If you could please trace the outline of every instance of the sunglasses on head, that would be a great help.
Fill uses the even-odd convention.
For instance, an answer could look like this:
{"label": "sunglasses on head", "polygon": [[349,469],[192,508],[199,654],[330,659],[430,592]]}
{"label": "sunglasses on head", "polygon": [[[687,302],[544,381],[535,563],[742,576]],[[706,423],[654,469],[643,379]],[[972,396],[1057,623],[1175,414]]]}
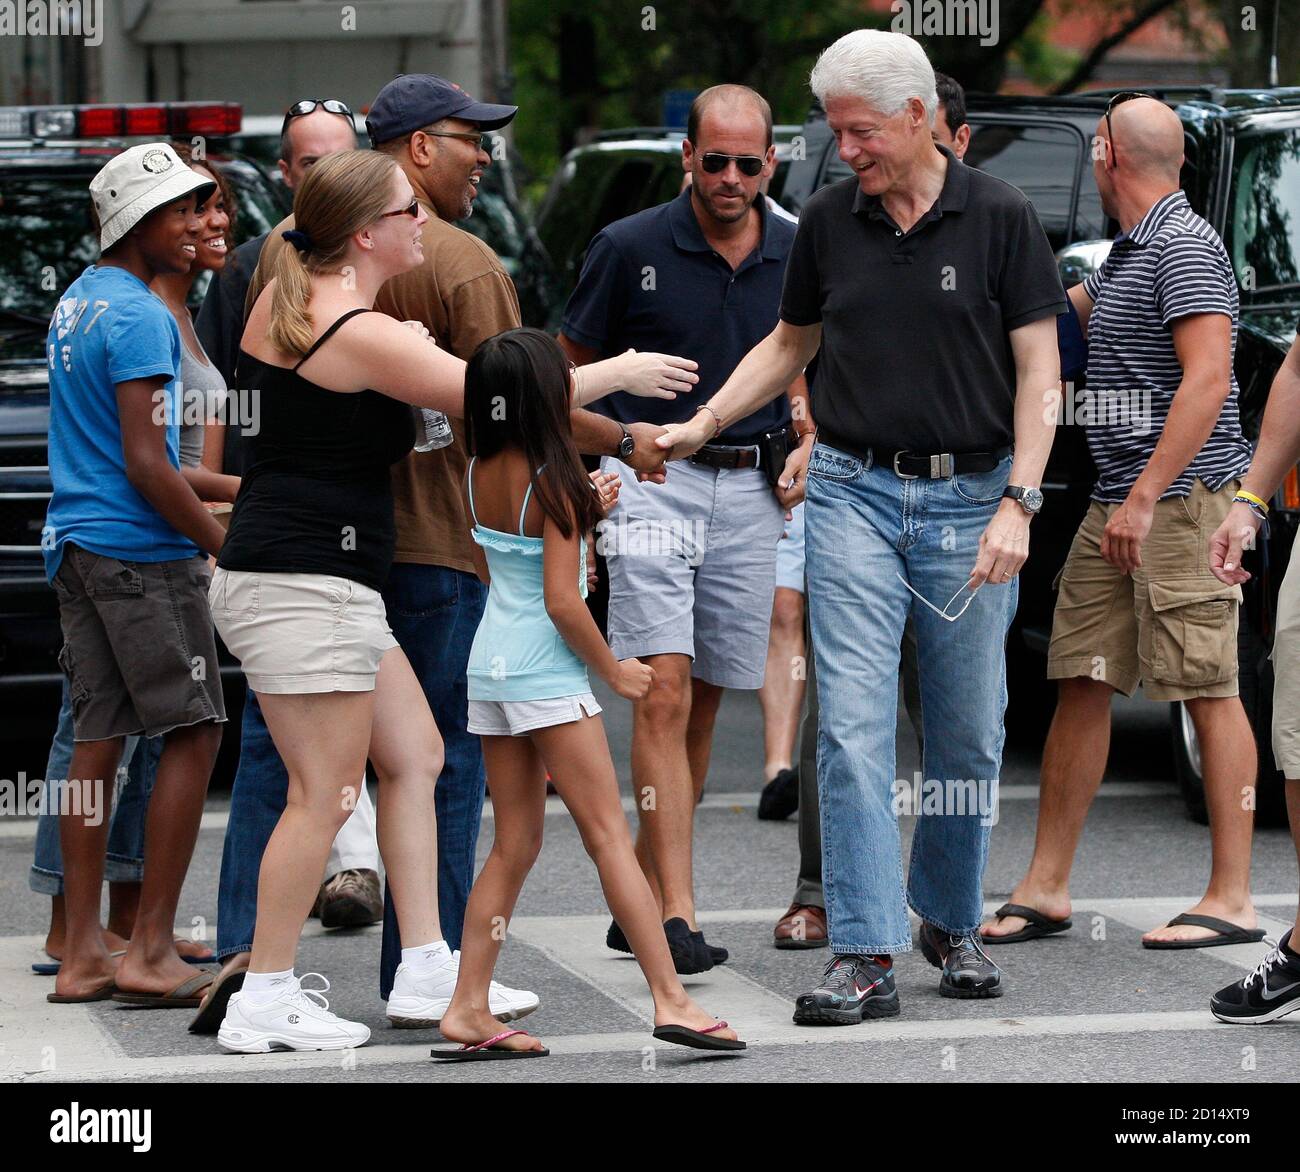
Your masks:
{"label": "sunglasses on head", "polygon": [[414,198],[408,206],[388,212],[382,213],[380,218],[385,218],[403,215],[408,215],[414,219],[418,218],[420,210],[418,200]]}
{"label": "sunglasses on head", "polygon": [[1113,110],[1119,105],[1127,101],[1152,96],[1141,92],[1133,91],[1122,91],[1117,93],[1109,100],[1104,116],[1106,122],[1108,138],[1111,144],[1112,166],[1118,166],[1117,154],[1114,147],[1114,136],[1111,115]]}
{"label": "sunglasses on head", "polygon": [[742,174],[748,177],[755,177],[761,172],[765,161],[762,157],[743,155],[731,155],[713,152],[706,152],[701,157],[702,168],[706,173],[715,174],[723,172],[730,162],[734,161]]}
{"label": "sunglasses on head", "polygon": [[281,130],[282,137],[291,120],[311,113],[320,107],[331,113],[347,118],[355,131],[355,123],[353,113],[345,103],[336,99],[318,99],[314,98],[301,100],[293,104],[285,114]]}

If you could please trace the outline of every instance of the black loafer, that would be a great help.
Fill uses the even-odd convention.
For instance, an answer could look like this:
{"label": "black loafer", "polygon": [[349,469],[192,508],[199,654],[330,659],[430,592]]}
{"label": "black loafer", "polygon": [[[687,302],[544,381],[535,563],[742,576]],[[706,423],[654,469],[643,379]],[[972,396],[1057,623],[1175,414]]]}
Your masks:
{"label": "black loafer", "polygon": [[606,946],[612,950],[631,955],[633,951],[622,930],[616,921],[611,921],[606,937]]}
{"label": "black loafer", "polygon": [[797,810],[799,795],[799,775],[797,769],[784,769],[765,785],[760,795],[757,815],[760,820],[784,820]]}
{"label": "black loafer", "polygon": [[951,935],[923,921],[920,933],[921,950],[927,961],[942,970],[940,992],[942,996],[965,999],[994,998],[1003,995],[1000,971],[981,946],[979,935],[975,932],[962,936]]}
{"label": "black loafer", "polygon": [[697,974],[711,970],[715,963],[709,947],[703,939],[702,933],[692,932],[684,919],[676,917],[665,922],[664,929],[676,972],[681,975]]}

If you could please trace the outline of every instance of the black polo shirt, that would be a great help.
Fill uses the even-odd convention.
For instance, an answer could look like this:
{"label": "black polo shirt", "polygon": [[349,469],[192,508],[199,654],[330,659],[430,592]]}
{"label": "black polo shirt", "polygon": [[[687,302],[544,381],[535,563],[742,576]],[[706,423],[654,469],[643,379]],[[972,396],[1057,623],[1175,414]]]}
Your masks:
{"label": "black polo shirt", "polygon": [[[743,357],[770,333],[777,323],[787,259],[795,236],[795,225],[768,213],[761,196],[754,205],[762,219],[761,243],[735,270],[706,241],[691,207],[689,188],[672,201],[611,223],[592,240],[577,287],[567,303],[561,330],[566,336],[609,357],[631,348],[679,355],[697,361],[699,380],[694,390],[671,399],[644,398],[617,391],[592,404],[590,408],[626,424],[641,421],[660,425],[685,421],[721,387]],[[717,443],[737,443],[790,422],[789,399],[782,395],[724,431]]]}
{"label": "black polo shirt", "polygon": [[780,317],[794,325],[822,324],[822,343],[811,411],[825,439],[828,432],[855,446],[919,452],[984,451],[1012,444],[1015,368],[1008,332],[1067,309],[1051,247],[1029,200],[1014,186],[960,163],[941,147],[949,162],[939,201],[905,234],[875,197],[862,194],[856,175],[815,192],[803,210],[788,265]]}

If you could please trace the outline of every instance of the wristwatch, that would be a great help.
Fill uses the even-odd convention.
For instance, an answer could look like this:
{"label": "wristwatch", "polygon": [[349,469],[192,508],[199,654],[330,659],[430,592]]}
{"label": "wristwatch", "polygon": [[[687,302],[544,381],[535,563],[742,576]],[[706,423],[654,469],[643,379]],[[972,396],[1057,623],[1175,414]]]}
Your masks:
{"label": "wristwatch", "polygon": [[635,441],[626,426],[619,422],[619,426],[622,432],[622,437],[620,440],[615,453],[620,459],[625,460],[631,457],[635,449]]}
{"label": "wristwatch", "polygon": [[1002,496],[1016,500],[1024,511],[1032,516],[1037,514],[1042,508],[1044,501],[1041,491],[1037,488],[1008,485]]}

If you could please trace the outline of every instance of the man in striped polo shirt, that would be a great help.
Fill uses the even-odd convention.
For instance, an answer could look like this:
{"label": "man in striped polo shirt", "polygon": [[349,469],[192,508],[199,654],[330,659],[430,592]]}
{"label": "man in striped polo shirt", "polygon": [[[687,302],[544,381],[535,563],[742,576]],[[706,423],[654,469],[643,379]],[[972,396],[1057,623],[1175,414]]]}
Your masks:
{"label": "man in striped polo shirt", "polygon": [[1238,323],[1238,290],[1230,261],[1214,228],[1193,212],[1179,186],[1184,134],[1178,117],[1161,102],[1141,95],[1118,95],[1097,127],[1092,166],[1104,209],[1123,229],[1102,269],[1068,291],[1088,339],[1088,401],[1080,405],[1099,480],[1060,577],[1047,674],[1059,682],[1058,708],[1045,746],[1036,845],[1028,873],[982,934],[986,943],[1013,943],[1069,928],[1068,877],[1085,816],[1105,772],[1113,692],[1131,695],[1140,682],[1148,699],[1185,702],[1198,734],[1212,835],[1212,872],[1205,896],[1195,907],[1142,937],[1148,948],[1190,948],[1262,939],[1248,890],[1254,803],[1243,800],[1256,775],[1255,740],[1238,696],[1236,635],[1240,588],[1217,580],[1208,568],[1207,542],[1227,513],[1252,455],[1241,431],[1232,362]]}

